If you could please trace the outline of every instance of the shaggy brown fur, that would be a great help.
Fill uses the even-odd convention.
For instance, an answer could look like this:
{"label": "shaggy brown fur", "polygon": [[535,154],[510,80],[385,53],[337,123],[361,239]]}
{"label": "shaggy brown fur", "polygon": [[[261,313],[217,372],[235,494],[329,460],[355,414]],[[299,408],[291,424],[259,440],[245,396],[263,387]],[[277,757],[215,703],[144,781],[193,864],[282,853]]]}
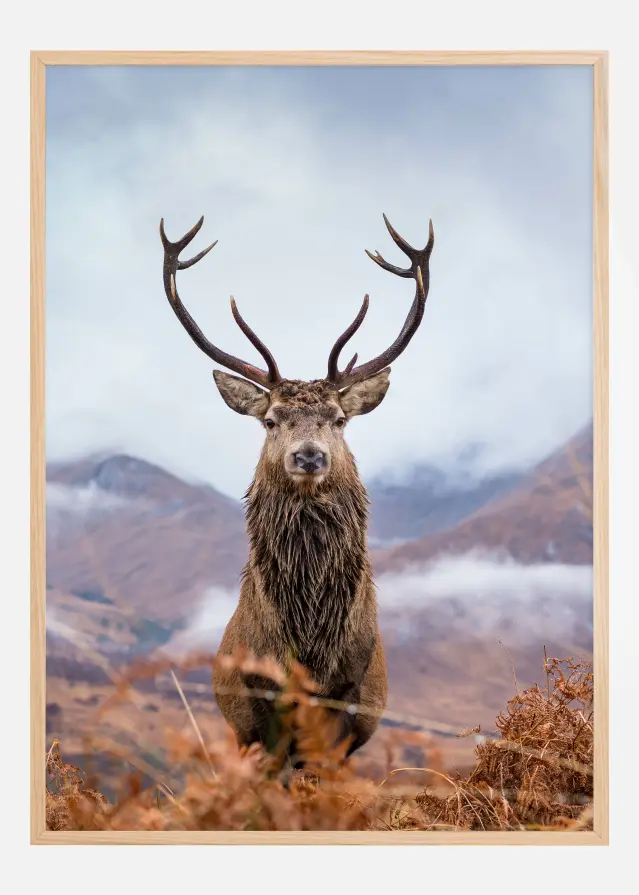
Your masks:
{"label": "shaggy brown fur", "polygon": [[[367,704],[377,713],[385,708],[387,692],[386,666],[376,618],[376,600],[366,541],[368,498],[351,453],[335,423],[336,416],[348,416],[349,406],[357,413],[367,412],[381,401],[389,384],[387,371],[362,385],[349,398],[325,381],[285,381],[271,392],[267,409],[251,393],[257,388],[247,383],[241,390],[235,377],[215,375],[226,402],[245,413],[279,420],[276,434],[268,432],[254,479],[246,495],[246,515],[251,554],[244,570],[239,604],[223,636],[219,654],[226,655],[245,647],[258,656],[271,656],[284,665],[293,658],[306,667],[320,688],[320,695],[345,702]],[[248,698],[233,692],[246,685],[260,689],[273,689],[272,682],[256,678],[247,680],[237,671],[217,668],[213,679],[217,702],[243,746],[258,741],[270,747],[277,740],[279,724],[271,703],[264,699]],[[330,456],[330,471],[318,484],[293,481],[282,460],[292,443],[312,437],[319,440]],[[377,716],[339,713],[340,738],[350,738],[349,753],[366,742],[377,726]]]}

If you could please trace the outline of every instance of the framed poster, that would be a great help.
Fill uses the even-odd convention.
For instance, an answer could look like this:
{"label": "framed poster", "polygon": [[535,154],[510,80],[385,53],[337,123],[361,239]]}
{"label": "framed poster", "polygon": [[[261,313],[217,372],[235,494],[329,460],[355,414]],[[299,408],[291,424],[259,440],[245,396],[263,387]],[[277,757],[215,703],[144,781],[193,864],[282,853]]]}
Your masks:
{"label": "framed poster", "polygon": [[608,842],[607,652],[608,348],[607,102],[606,53],[339,52],[225,53],[37,52],[32,54],[32,837],[34,843],[598,844]]}

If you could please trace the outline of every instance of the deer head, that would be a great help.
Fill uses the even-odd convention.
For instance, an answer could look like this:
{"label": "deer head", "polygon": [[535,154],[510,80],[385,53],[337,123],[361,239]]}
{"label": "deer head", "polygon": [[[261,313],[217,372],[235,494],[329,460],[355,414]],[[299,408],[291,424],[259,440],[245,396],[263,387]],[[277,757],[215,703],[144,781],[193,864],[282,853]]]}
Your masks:
{"label": "deer head", "polygon": [[381,403],[389,387],[390,364],[404,351],[421,323],[429,287],[429,261],[434,243],[432,220],[429,224],[429,240],[424,250],[413,249],[395,230],[384,214],[384,221],[393,240],[411,261],[410,266],[404,269],[386,262],[379,252],[367,253],[380,267],[398,276],[416,280],[416,293],[402,329],[395,340],[383,353],[357,366],[357,353],[341,371],[338,364],[342,350],[362,324],[369,306],[369,295],[365,296],[356,318],[336,341],[329,355],[326,378],[308,382],[283,378],[270,351],[242,318],[231,295],[231,310],[237,324],[264,359],[266,369],[259,368],[223,351],[207,339],[181,301],[176,288],[176,273],[197,263],[216,245],[217,241],[187,261],[180,261],[179,256],[201,229],[203,218],[180,240],[171,243],[166,237],[163,219],[159,225],[164,251],[163,279],[166,295],[176,315],[197,346],[212,360],[239,375],[213,370],[214,380],[225,403],[238,413],[255,417],[264,426],[266,438],[261,460],[274,476],[302,487],[316,487],[332,473],[353,460],[344,440],[344,430],[349,420],[358,415],[369,413]]}

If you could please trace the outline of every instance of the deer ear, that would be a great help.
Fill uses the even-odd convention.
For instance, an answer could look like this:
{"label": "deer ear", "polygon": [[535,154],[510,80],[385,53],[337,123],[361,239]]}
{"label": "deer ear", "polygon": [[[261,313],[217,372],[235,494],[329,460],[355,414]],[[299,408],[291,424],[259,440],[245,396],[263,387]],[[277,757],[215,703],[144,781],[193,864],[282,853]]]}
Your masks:
{"label": "deer ear", "polygon": [[253,416],[261,420],[264,416],[269,406],[269,398],[268,393],[252,383],[242,378],[231,375],[222,371],[214,370],[213,375],[216,385],[224,401],[231,409],[240,414]]}
{"label": "deer ear", "polygon": [[375,409],[382,401],[389,387],[389,380],[390,368],[386,368],[369,378],[351,386],[340,393],[339,398],[342,409],[348,418],[368,413]]}

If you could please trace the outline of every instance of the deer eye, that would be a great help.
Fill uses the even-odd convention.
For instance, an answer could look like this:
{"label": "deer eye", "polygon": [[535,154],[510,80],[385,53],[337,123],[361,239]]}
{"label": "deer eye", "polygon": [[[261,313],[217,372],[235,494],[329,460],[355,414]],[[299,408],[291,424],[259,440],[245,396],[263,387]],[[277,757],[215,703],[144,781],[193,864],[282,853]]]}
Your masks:
{"label": "deer eye", "polygon": [[345,419],[346,418],[342,417],[335,420],[335,426],[339,428],[343,428],[345,424]]}
{"label": "deer eye", "polygon": [[276,425],[276,423],[271,418],[265,420],[265,424],[268,429],[274,429]]}

